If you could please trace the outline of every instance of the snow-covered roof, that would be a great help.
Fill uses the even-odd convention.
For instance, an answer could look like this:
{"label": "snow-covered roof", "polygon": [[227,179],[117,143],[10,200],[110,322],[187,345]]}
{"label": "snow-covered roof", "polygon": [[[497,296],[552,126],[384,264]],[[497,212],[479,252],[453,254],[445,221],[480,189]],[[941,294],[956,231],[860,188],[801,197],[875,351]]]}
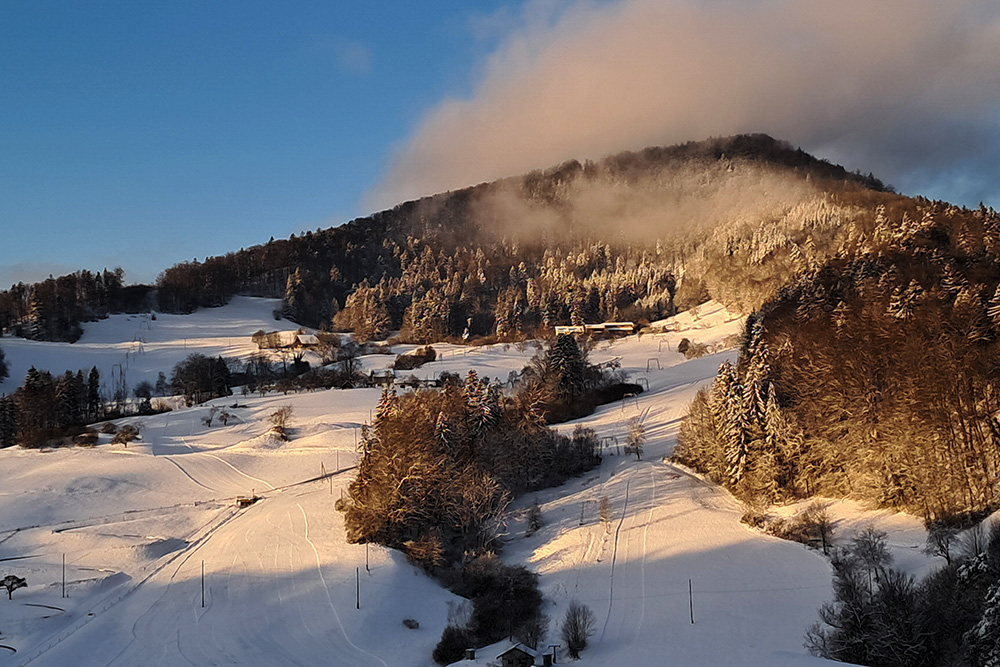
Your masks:
{"label": "snow-covered roof", "polygon": [[540,658],[542,654],[536,650],[520,642],[508,648],[499,654],[496,659],[498,659],[514,650],[518,650],[530,656],[534,659]]}

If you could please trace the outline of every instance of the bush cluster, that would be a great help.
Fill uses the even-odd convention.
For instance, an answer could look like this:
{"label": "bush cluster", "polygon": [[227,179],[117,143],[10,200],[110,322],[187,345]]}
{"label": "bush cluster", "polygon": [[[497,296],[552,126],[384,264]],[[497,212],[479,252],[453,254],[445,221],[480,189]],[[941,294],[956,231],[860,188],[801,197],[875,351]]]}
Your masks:
{"label": "bush cluster", "polygon": [[436,351],[430,345],[420,347],[409,353],[397,355],[393,364],[393,370],[411,370],[422,367],[425,363],[433,362],[437,356]]}
{"label": "bush cluster", "polygon": [[542,598],[538,585],[538,576],[522,566],[506,565],[494,554],[486,554],[474,560],[461,569],[444,572],[442,581],[455,593],[471,600],[472,608],[467,618],[453,619],[446,627],[432,657],[440,664],[449,664],[461,659],[465,648],[490,644],[506,637],[531,640],[539,634],[538,626],[542,621],[541,608]]}
{"label": "bush cluster", "polygon": [[835,551],[832,557],[834,600],[820,608],[820,621],[812,626],[806,636],[806,646],[815,655],[829,659],[874,667],[932,667],[940,665],[966,665],[980,667],[998,664],[1000,655],[1000,523],[986,530],[979,526],[966,532],[951,560],[943,567],[919,581],[893,568],[883,532],[870,528],[862,530],[844,547]]}

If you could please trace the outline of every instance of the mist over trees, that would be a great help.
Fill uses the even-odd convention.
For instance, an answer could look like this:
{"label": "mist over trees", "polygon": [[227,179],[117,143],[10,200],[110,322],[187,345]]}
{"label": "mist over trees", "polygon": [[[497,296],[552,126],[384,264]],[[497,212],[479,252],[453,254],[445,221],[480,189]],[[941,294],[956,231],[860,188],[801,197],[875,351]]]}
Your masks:
{"label": "mist over trees", "polygon": [[851,226],[873,218],[877,204],[897,198],[878,179],[851,174],[764,135],[743,135],[613,156],[597,162],[569,162],[547,170],[412,201],[332,229],[319,230],[197,262],[179,264],[164,271],[157,282],[160,309],[177,313],[222,304],[237,293],[283,298],[282,315],[304,325],[354,331],[362,339],[378,337],[397,329],[405,341],[425,343],[466,334],[516,341],[555,324],[660,318],[713,297],[740,308],[757,307],[799,272],[839,251]]}
{"label": "mist over trees", "polygon": [[19,284],[0,294],[0,329],[40,340],[76,340],[80,323],[114,312],[149,310],[182,313],[225,304],[235,293],[283,299],[281,315],[306,326],[355,331],[360,339],[376,338],[397,329],[405,341],[424,343],[467,334],[516,341],[558,324],[662,318],[713,297],[744,312],[757,307],[797,274],[839,252],[852,226],[869,224],[877,205],[901,199],[873,177],[853,174],[764,135],[741,135],[611,156],[596,162],[570,162],[545,170],[409,202],[335,228],[312,231],[204,260],[180,263],[163,271],[155,286],[123,286],[121,271],[80,272],[30,285]]}

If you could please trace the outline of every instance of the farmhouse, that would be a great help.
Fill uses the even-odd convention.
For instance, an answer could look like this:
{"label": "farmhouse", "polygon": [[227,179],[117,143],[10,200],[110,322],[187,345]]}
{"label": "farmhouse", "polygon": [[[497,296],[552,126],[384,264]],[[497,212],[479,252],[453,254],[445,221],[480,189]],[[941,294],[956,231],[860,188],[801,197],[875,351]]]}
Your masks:
{"label": "farmhouse", "polygon": [[314,334],[308,334],[301,331],[278,331],[266,332],[260,330],[253,334],[252,339],[259,349],[311,349],[320,346],[320,339]]}
{"label": "farmhouse", "polygon": [[500,661],[501,667],[550,667],[553,663],[553,652],[542,653],[522,643],[517,643],[498,655],[497,658]]}
{"label": "farmhouse", "polygon": [[637,327],[635,323],[631,322],[606,322],[598,324],[570,325],[560,325],[555,327],[555,334],[573,334],[577,335],[588,334],[597,334],[606,333],[616,335],[626,335],[633,334]]}

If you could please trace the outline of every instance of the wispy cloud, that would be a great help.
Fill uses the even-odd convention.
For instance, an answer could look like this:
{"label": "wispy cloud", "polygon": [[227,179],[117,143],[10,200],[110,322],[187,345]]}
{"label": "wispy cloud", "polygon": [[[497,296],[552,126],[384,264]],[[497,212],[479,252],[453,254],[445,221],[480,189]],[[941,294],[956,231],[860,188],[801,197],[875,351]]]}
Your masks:
{"label": "wispy cloud", "polygon": [[529,3],[520,16],[498,15],[476,27],[477,31],[504,31],[470,98],[445,99],[428,112],[409,141],[391,157],[387,171],[368,196],[368,206],[383,208],[399,201],[554,164],[569,158],[597,157],[622,150],[742,132],[766,132],[853,167],[873,172],[903,189],[942,197],[1000,202],[1000,48],[1000,5],[974,0],[841,0],[623,0],[613,3],[544,1]]}
{"label": "wispy cloud", "polygon": [[364,75],[370,73],[372,68],[372,55],[368,47],[361,43],[347,40],[337,40],[334,45],[337,62],[341,69],[347,73],[360,75]]}
{"label": "wispy cloud", "polygon": [[318,56],[333,63],[339,71],[346,74],[360,76],[371,74],[373,63],[372,51],[365,44],[355,41],[339,37],[337,38],[328,38],[316,39],[308,43],[306,47],[311,54]]}

